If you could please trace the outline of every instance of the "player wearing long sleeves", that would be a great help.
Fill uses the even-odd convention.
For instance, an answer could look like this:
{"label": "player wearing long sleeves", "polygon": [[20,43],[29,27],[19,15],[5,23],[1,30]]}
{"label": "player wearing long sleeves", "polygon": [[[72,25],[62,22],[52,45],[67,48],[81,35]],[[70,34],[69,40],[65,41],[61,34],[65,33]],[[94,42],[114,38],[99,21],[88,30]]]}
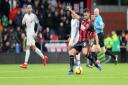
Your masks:
{"label": "player wearing long sleeves", "polygon": [[78,52],[82,52],[84,56],[88,58],[89,60],[93,62],[96,67],[100,70],[102,70],[102,67],[98,64],[91,58],[88,56],[89,48],[90,44],[89,46],[89,37],[90,39],[89,34],[90,33],[94,31],[94,25],[93,27],[90,21],[90,10],[89,9],[85,9],[84,14],[83,12],[84,17],[83,18],[81,17],[77,14],[69,7],[68,6],[68,10],[72,13],[70,14],[73,14],[74,18],[80,21],[81,25],[80,23],[79,34],[79,40],[77,44],[75,44],[75,46],[69,51],[70,63],[70,69],[68,73],[69,74],[73,74],[74,59],[74,57],[77,53]]}
{"label": "player wearing long sleeves", "polygon": [[[73,47],[78,41],[79,39],[79,23],[80,25],[79,20],[75,19],[73,15],[70,16],[72,16],[71,25],[71,30],[69,44],[69,52]],[[79,53],[76,55],[74,60],[77,66],[80,66],[80,53]]]}
{"label": "player wearing long sleeves", "polygon": [[[33,6],[29,5],[27,7],[27,12],[24,16],[22,22],[22,24],[26,26],[26,35],[27,39],[26,46],[26,52],[25,59],[24,63],[19,66],[22,68],[27,68],[28,64],[28,62],[30,54],[30,50],[31,46],[33,50],[34,51],[42,58],[44,66],[46,63],[47,57],[43,55],[44,54],[40,51],[41,50],[37,48],[35,44],[35,37],[37,36],[39,25],[40,27],[39,22],[39,21],[37,17],[33,12],[32,14],[32,7]],[[37,30],[35,33],[35,31],[34,27],[35,29],[35,24],[37,24]]]}

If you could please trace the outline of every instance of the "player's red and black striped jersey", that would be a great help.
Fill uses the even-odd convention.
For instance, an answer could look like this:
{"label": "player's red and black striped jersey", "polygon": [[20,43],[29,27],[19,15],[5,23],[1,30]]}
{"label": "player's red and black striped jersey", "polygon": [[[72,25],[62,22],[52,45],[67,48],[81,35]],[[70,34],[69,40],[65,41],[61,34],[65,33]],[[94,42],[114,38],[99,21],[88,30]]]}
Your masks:
{"label": "player's red and black striped jersey", "polygon": [[94,27],[92,23],[87,21],[84,19],[80,19],[81,23],[80,27],[79,31],[80,29],[79,34],[79,42],[86,41],[87,41],[92,38],[94,38],[94,34],[95,30],[94,32]]}

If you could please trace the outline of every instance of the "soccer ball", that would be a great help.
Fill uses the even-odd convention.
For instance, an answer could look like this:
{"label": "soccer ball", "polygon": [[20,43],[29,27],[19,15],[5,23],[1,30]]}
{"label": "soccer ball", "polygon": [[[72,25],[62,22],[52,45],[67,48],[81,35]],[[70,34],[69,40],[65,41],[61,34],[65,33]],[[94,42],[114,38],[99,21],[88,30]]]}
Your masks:
{"label": "soccer ball", "polygon": [[77,65],[74,69],[74,73],[78,75],[80,75],[83,71],[82,67],[78,66]]}

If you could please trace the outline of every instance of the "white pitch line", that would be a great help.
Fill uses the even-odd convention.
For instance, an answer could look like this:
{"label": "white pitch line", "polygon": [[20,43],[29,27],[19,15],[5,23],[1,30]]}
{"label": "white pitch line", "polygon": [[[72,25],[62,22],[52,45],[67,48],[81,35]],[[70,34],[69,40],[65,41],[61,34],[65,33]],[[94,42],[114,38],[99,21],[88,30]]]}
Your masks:
{"label": "white pitch line", "polygon": [[55,79],[65,79],[69,78],[72,79],[70,78],[76,79],[128,79],[128,77],[93,77],[81,76],[77,77],[77,76],[72,77],[71,75],[71,78],[69,74],[69,77],[68,75],[66,76],[50,76],[52,77],[48,76],[39,76],[25,77],[3,77],[5,76],[1,77],[0,78],[1,79],[35,79],[46,78],[50,79],[48,78]]}
{"label": "white pitch line", "polygon": [[[49,72],[49,71],[49,70],[24,70],[20,71],[22,70],[16,71],[12,70],[8,71],[6,70],[2,70],[4,71],[0,71],[0,73],[1,73],[5,72],[3,73],[8,72],[13,73],[17,72],[17,73],[30,72],[45,72],[43,73],[48,72]],[[127,75],[128,77],[128,73],[121,73],[119,74],[87,74],[89,76],[93,75],[96,76],[126,76]],[[86,76],[86,72],[84,73]],[[54,72],[53,69],[52,71]],[[50,69],[50,71],[50,73],[51,71]]]}

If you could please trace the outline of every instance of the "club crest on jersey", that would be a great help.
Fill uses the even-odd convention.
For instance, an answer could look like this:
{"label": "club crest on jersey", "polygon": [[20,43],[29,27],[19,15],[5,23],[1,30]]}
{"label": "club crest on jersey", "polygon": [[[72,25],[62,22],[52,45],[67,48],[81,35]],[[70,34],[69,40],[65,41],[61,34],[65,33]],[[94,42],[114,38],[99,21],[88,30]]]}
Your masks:
{"label": "club crest on jersey", "polygon": [[86,24],[86,26],[82,25],[81,26],[81,30],[83,30],[83,31],[90,26],[88,25],[90,24]]}

